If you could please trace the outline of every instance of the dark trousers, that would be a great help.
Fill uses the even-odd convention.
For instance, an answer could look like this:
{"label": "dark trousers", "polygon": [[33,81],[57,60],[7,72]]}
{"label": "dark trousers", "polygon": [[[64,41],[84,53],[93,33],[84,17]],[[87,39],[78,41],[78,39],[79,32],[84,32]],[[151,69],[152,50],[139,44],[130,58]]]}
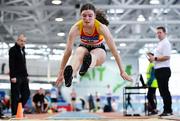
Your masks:
{"label": "dark trousers", "polygon": [[132,108],[134,111],[134,109],[130,101],[127,101],[126,105],[125,106],[125,107],[127,111],[128,107]]}
{"label": "dark trousers", "polygon": [[111,98],[112,97],[107,97],[107,103],[111,111],[112,111]]}
{"label": "dark trousers", "polygon": [[36,112],[38,113],[42,113],[46,111],[43,109],[47,108],[44,106],[47,106],[43,103],[45,102],[38,102],[36,103],[35,104]]}
{"label": "dark trousers", "polygon": [[157,106],[156,95],[156,88],[150,87],[148,87],[147,97],[148,101],[148,111],[153,112],[151,111],[155,111]]}
{"label": "dark trousers", "polygon": [[19,101],[23,103],[22,104],[23,108],[26,103],[30,95],[29,84],[29,79],[28,81],[27,77],[17,77],[16,79],[16,83],[12,83],[11,81],[11,105],[12,115],[16,115],[17,111],[18,103]]}
{"label": "dark trousers", "polygon": [[170,76],[171,76],[171,71],[169,67],[165,67],[167,68],[163,68],[155,69],[155,76],[157,80],[159,88],[159,91],[161,96],[163,100],[164,105],[163,109],[164,107],[164,112],[166,112],[171,113],[172,111],[172,107],[171,109],[172,103],[172,98],[170,93],[168,84]]}
{"label": "dark trousers", "polygon": [[4,115],[3,112],[3,104],[0,100],[0,118]]}

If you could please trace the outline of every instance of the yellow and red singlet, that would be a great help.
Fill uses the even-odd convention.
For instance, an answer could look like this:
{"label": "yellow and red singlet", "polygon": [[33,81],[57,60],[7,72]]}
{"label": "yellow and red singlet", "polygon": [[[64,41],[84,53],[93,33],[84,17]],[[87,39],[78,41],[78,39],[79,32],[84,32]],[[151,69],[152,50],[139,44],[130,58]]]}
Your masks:
{"label": "yellow and red singlet", "polygon": [[103,36],[98,33],[97,30],[98,28],[99,30],[100,22],[97,20],[95,20],[95,25],[93,31],[93,33],[89,35],[90,34],[86,34],[83,30],[83,21],[81,20],[80,19],[77,23],[78,27],[79,25],[80,36],[80,40],[82,44],[87,45],[93,46],[94,45],[98,45],[102,43],[103,43]]}

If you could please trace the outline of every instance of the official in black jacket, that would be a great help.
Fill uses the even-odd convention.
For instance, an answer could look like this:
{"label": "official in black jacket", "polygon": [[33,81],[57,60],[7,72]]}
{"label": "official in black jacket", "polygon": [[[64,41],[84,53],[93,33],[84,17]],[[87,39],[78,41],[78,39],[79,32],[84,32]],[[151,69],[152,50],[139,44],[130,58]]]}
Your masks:
{"label": "official in black jacket", "polygon": [[18,102],[21,101],[23,106],[25,105],[30,95],[29,84],[28,75],[26,65],[25,51],[23,50],[25,49],[26,37],[25,38],[24,34],[20,34],[18,37],[14,46],[10,48],[9,53],[9,67],[10,73],[11,91],[11,102],[12,116],[16,115],[17,111]]}

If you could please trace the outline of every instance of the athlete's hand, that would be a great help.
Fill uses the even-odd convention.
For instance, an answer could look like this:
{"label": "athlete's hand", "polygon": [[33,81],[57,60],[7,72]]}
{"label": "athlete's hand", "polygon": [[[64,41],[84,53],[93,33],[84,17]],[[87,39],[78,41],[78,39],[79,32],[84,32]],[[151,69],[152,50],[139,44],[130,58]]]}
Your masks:
{"label": "athlete's hand", "polygon": [[132,82],[133,81],[131,77],[124,71],[121,72],[121,77],[125,80]]}
{"label": "athlete's hand", "polygon": [[18,82],[17,81],[16,78],[11,78],[11,82],[14,83]]}
{"label": "athlete's hand", "polygon": [[56,82],[56,86],[58,86],[62,85],[64,77],[63,74],[58,74],[58,76]]}

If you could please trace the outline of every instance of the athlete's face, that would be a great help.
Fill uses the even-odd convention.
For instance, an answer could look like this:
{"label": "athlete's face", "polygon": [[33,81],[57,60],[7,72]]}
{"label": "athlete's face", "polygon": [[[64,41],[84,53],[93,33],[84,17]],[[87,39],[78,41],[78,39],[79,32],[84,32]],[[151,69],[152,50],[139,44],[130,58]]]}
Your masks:
{"label": "athlete's face", "polygon": [[95,18],[95,14],[93,10],[83,10],[81,13],[81,17],[85,26],[92,26],[94,23]]}

